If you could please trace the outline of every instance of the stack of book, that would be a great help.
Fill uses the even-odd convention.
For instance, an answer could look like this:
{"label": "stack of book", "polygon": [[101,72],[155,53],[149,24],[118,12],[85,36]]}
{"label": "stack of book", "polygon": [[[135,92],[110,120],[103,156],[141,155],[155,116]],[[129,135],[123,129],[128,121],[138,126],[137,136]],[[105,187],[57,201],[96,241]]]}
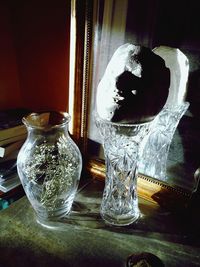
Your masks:
{"label": "stack of book", "polygon": [[18,153],[25,140],[27,135],[27,131],[25,126],[22,122],[22,118],[30,112],[29,110],[25,109],[14,109],[8,110],[0,111],[0,191],[5,193],[9,191],[18,186],[20,182],[17,172],[16,164],[17,158]]}

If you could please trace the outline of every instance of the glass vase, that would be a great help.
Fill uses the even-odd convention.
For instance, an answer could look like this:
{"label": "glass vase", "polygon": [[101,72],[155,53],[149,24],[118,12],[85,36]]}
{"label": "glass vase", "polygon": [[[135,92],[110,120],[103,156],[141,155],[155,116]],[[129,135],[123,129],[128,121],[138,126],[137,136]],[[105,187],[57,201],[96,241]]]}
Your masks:
{"label": "glass vase", "polygon": [[107,224],[119,226],[129,225],[138,219],[140,213],[138,205],[137,186],[137,177],[139,158],[139,148],[144,137],[148,132],[150,128],[151,122],[138,124],[122,124],[114,123],[103,120],[97,116],[96,119],[96,124],[100,132],[102,139],[105,157],[106,173],[105,185],[100,210],[100,214]]}
{"label": "glass vase", "polygon": [[26,117],[23,118],[23,122],[27,128],[28,134],[27,138],[18,155],[17,164],[18,173],[25,192],[37,216],[37,221],[42,224],[47,224],[51,221],[55,221],[70,213],[72,205],[77,189],[80,177],[82,166],[82,159],[79,149],[70,137],[68,133],[68,124],[70,120],[70,116],[67,113],[50,111],[48,112],[32,113]]}
{"label": "glass vase", "polygon": [[180,120],[189,107],[189,102],[183,102],[183,103],[170,108],[166,106],[161,111],[155,119],[153,123],[152,130],[146,137],[144,143],[145,144],[142,150],[142,154],[139,168],[139,172],[148,176],[161,180],[166,181],[167,179],[167,163],[170,146],[176,129]]}

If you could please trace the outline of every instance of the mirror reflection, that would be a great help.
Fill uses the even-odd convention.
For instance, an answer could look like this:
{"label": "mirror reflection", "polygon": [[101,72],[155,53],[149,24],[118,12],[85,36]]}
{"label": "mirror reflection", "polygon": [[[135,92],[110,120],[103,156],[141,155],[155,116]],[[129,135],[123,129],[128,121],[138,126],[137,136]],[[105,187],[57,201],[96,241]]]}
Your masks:
{"label": "mirror reflection", "polygon": [[[200,143],[199,137],[200,133],[200,82],[199,78],[200,68],[200,55],[199,46],[200,40],[197,26],[199,18],[196,7],[189,3],[185,4],[181,2],[181,10],[178,1],[172,5],[154,0],[150,1],[132,1],[128,0],[102,1],[103,0],[94,2],[93,48],[92,46],[93,62],[91,89],[90,113],[88,139],[89,137],[89,152],[93,158],[104,158],[104,154],[101,145],[101,139],[95,124],[93,115],[95,110],[97,88],[99,83],[103,76],[107,66],[116,50],[121,46],[127,43],[144,46],[151,49],[156,54],[160,56],[165,60],[165,64],[170,70],[170,85],[168,98],[164,108],[159,115],[156,123],[160,125],[159,130],[152,135],[153,140],[154,154],[152,153],[152,141],[149,147],[149,156],[146,148],[143,153],[143,167],[142,162],[139,171],[144,174],[165,181],[169,184],[182,187],[191,190],[195,187],[196,182],[193,175],[200,165],[199,159]],[[147,162],[153,162],[155,167],[149,166],[147,169]],[[160,142],[156,139],[160,136]],[[162,167],[160,162],[164,162]],[[163,128],[163,119],[165,127]]]}

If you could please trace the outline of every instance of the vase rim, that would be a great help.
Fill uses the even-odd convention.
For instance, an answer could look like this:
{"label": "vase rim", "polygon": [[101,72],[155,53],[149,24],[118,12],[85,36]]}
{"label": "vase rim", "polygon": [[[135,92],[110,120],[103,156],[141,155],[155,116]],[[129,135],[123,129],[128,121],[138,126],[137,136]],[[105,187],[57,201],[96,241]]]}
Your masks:
{"label": "vase rim", "polygon": [[135,126],[136,127],[148,125],[152,123],[152,122],[155,118],[154,116],[151,120],[139,122],[140,123],[129,123],[117,122],[113,122],[102,118],[97,114],[95,114],[95,120],[100,121],[108,125],[110,125],[122,127],[131,127]]}
{"label": "vase rim", "polygon": [[22,122],[28,127],[38,129],[49,129],[61,127],[68,124],[71,118],[71,116],[66,112],[58,111],[48,110],[46,111],[32,112],[22,118]]}

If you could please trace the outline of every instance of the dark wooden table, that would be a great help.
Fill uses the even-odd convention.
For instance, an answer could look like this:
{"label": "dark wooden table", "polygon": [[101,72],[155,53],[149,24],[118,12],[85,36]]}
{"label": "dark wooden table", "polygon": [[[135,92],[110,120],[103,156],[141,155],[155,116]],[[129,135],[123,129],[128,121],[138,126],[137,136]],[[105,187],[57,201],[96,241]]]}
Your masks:
{"label": "dark wooden table", "polygon": [[82,188],[81,185],[73,206],[73,210],[70,216],[56,223],[52,223],[52,227],[48,228],[42,226],[36,222],[34,212],[27,199],[26,196],[15,202],[8,208],[0,212],[0,266],[6,267],[17,266],[23,267],[28,266],[47,267],[56,266],[73,266],[110,267],[125,266],[126,258],[133,253],[149,252],[159,257],[166,266],[184,266],[188,267],[193,266],[200,266],[200,240],[199,229],[200,225],[191,220],[188,216],[178,214],[174,214],[154,204],[139,198],[139,204],[141,212],[141,217],[135,224],[125,227],[112,227],[105,225],[99,214],[99,210],[102,194],[103,186],[102,182],[89,180]]}

